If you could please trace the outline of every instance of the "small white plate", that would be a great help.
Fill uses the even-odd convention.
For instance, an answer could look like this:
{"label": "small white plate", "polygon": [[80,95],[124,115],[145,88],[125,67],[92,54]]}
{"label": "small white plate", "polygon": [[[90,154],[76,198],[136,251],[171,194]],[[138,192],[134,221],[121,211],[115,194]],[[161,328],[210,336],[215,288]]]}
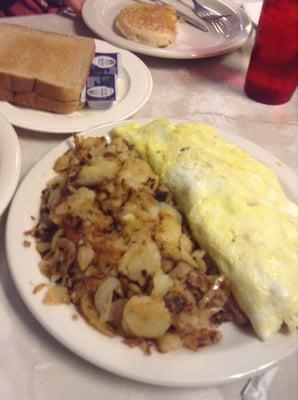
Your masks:
{"label": "small white plate", "polygon": [[31,130],[52,133],[69,133],[80,132],[96,126],[126,119],[135,113],[146,103],[150,96],[152,89],[152,79],[150,71],[144,63],[135,55],[125,50],[113,46],[103,41],[95,39],[97,52],[117,52],[121,54],[123,68],[123,72],[122,76],[118,78],[118,99],[113,106],[107,109],[97,110],[90,109],[86,106],[82,109],[71,114],[63,115],[26,108],[15,106],[15,105],[0,101],[0,112],[14,125]]}
{"label": "small white plate", "polygon": [[[162,354],[155,352],[150,356],[146,356],[137,348],[130,348],[123,344],[120,338],[111,338],[104,336],[87,324],[83,318],[73,321],[74,307],[66,305],[46,306],[41,302],[45,292],[32,293],[34,286],[47,280],[39,271],[38,263],[40,259],[33,242],[29,248],[23,247],[24,231],[33,228],[32,216],[38,218],[41,192],[48,180],[54,176],[52,168],[54,161],[70,147],[73,139],[68,139],[52,150],[33,167],[17,191],[8,216],[6,236],[6,250],[11,273],[18,291],[31,312],[52,335],[68,348],[83,358],[98,366],[116,374],[139,381],[160,385],[181,387],[200,386],[211,386],[226,383],[258,373],[274,365],[295,351],[298,343],[298,334],[288,335],[278,333],[265,343],[259,340],[251,329],[241,329],[232,323],[222,324],[223,339],[220,343],[194,352],[183,349],[172,353]],[[290,169],[264,150],[240,136],[234,135],[227,131],[221,131],[221,136],[247,151],[270,167],[277,173],[289,195],[294,196],[296,185],[296,176]],[[86,134],[94,136],[108,135],[113,126],[134,123],[147,123],[149,120],[131,120],[125,122],[94,129]]]}
{"label": "small white plate", "polygon": [[6,119],[0,114],[0,216],[2,215],[12,197],[18,183],[21,166],[21,154],[19,142],[16,132]]}
{"label": "small white plate", "polygon": [[[208,5],[210,9],[223,14],[232,14],[228,19],[230,36],[226,39],[222,37],[211,27],[208,33],[203,32],[187,23],[178,22],[178,30],[176,43],[163,48],[159,48],[146,45],[128,40],[121,36],[115,27],[115,18],[119,14],[120,10],[132,2],[127,0],[86,0],[83,7],[82,16],[84,21],[92,31],[109,42],[126,49],[143,54],[165,58],[183,59],[202,58],[214,56],[230,52],[242,46],[248,40],[252,27],[251,22],[247,15],[241,7],[228,0],[205,0],[204,4]],[[167,2],[176,5],[180,10],[195,16],[188,6],[184,6],[179,2],[170,0]],[[185,4],[191,5],[193,3],[189,0],[184,0]]]}

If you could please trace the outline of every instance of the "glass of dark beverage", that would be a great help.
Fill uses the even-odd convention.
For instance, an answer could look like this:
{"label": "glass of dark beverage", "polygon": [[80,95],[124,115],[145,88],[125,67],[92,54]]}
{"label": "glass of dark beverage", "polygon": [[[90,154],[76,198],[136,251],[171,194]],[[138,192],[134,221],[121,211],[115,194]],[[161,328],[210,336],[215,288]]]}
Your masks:
{"label": "glass of dark beverage", "polygon": [[248,70],[244,89],[248,97],[262,103],[274,105],[281,104],[289,101],[296,89],[298,80],[298,0],[264,0],[263,6],[258,26],[255,43],[252,53]]}

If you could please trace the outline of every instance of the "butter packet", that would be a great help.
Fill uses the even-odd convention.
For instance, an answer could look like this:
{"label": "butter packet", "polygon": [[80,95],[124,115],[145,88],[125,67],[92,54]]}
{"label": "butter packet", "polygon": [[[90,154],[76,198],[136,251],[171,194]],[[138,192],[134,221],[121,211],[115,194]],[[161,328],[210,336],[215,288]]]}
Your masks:
{"label": "butter packet", "polygon": [[95,109],[110,108],[117,99],[117,82],[119,74],[121,75],[122,69],[120,57],[120,53],[96,53],[91,65],[89,75],[87,78],[86,84],[81,94],[81,102],[83,103],[87,102],[88,107]]}
{"label": "butter packet", "polygon": [[89,75],[87,79],[85,90],[82,95],[82,100],[86,101],[90,108],[99,108],[110,107],[117,99],[117,76],[113,74],[105,75]]}
{"label": "butter packet", "polygon": [[122,71],[121,57],[119,53],[95,53],[95,55],[92,62],[90,70],[90,74],[93,75],[109,75],[113,74],[118,76],[121,75]]}

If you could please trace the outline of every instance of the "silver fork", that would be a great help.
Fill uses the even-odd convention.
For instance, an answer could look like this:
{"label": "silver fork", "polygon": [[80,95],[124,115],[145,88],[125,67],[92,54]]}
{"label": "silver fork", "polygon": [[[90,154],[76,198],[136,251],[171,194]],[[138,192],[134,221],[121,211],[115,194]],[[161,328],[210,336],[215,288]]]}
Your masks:
{"label": "silver fork", "polygon": [[226,22],[227,21],[223,20],[231,15],[222,15],[213,13],[206,7],[202,5],[196,0],[192,0],[193,4],[193,8],[192,9],[195,14],[201,18],[202,18],[207,22],[221,35],[227,39],[230,35],[228,31]]}
{"label": "silver fork", "polygon": [[[204,6],[197,1],[193,2],[193,8],[187,4],[187,3],[182,0],[176,0],[180,3],[185,6],[186,6],[195,12],[195,8],[197,10],[196,14],[199,16],[200,13],[200,18],[207,20],[210,19],[218,19],[231,17],[231,14],[220,14],[212,12],[205,6]],[[208,11],[208,14],[204,15],[203,16],[203,11]],[[199,12],[202,11],[201,13]]]}

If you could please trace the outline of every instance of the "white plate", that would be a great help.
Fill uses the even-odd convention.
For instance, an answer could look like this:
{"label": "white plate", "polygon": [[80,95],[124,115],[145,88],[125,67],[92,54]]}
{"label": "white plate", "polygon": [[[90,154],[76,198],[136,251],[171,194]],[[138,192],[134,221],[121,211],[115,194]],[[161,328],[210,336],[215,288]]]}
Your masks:
{"label": "white plate", "polygon": [[20,174],[21,164],[21,153],[18,138],[14,129],[4,117],[0,113],[0,216],[2,215],[12,197],[18,183],[19,178]]}
{"label": "white plate", "polygon": [[24,128],[41,132],[58,133],[67,133],[80,132],[96,126],[126,119],[138,111],[148,100],[152,90],[152,79],[150,71],[144,63],[137,57],[133,54],[125,50],[120,49],[100,40],[95,40],[96,44],[96,50],[100,52],[118,52],[121,54],[123,67],[123,74],[118,80],[118,92],[119,98],[115,104],[110,108],[103,110],[93,110],[86,107],[83,109],[67,115],[61,115],[32,109],[19,107],[9,103],[0,101],[0,112],[14,125]]}
{"label": "white plate", "polygon": [[[10,209],[7,223],[6,240],[6,247],[10,270],[18,291],[29,309],[40,322],[54,337],[71,350],[92,363],[116,374],[144,382],[170,386],[210,386],[225,383],[254,374],[274,365],[293,352],[297,347],[298,334],[286,335],[278,333],[271,339],[265,342],[260,341],[251,330],[244,330],[231,323],[222,324],[223,340],[219,344],[194,352],[183,349],[166,354],[153,353],[150,357],[146,356],[137,348],[132,349],[123,344],[119,338],[109,338],[101,334],[87,324],[81,317],[76,321],[72,321],[73,307],[65,305],[53,306],[45,306],[42,302],[43,293],[32,294],[32,289],[36,284],[48,281],[39,271],[38,264],[40,257],[33,244],[28,249],[23,246],[23,232],[33,226],[31,216],[37,217],[40,203],[40,194],[46,183],[53,175],[52,167],[55,160],[69,148],[72,139],[68,139],[55,148],[33,167],[19,188]],[[240,137],[227,132],[221,132],[222,136],[244,149],[276,171],[289,193],[293,196],[296,184],[295,174],[277,159],[256,145]],[[112,126],[124,124],[120,123],[91,130],[88,135],[98,136],[107,135]],[[145,123],[149,120],[125,121],[125,124],[136,122]]]}
{"label": "white plate", "polygon": [[[176,43],[170,45],[165,48],[158,48],[138,43],[125,39],[115,28],[115,19],[121,9],[133,2],[128,0],[87,0],[84,4],[82,13],[83,19],[90,29],[106,40],[116,45],[129,50],[148,55],[166,58],[184,59],[209,57],[218,55],[233,51],[243,45],[249,37],[252,26],[251,21],[241,7],[228,0],[205,0],[204,4],[208,5],[212,10],[225,14],[232,14],[229,18],[229,25],[230,37],[226,39],[222,37],[211,27],[209,32],[206,33],[186,23],[178,23],[178,31]],[[176,1],[170,0],[168,2],[177,5],[177,8],[189,13],[191,15],[192,11]],[[191,4],[191,0],[184,0],[186,4]]]}

